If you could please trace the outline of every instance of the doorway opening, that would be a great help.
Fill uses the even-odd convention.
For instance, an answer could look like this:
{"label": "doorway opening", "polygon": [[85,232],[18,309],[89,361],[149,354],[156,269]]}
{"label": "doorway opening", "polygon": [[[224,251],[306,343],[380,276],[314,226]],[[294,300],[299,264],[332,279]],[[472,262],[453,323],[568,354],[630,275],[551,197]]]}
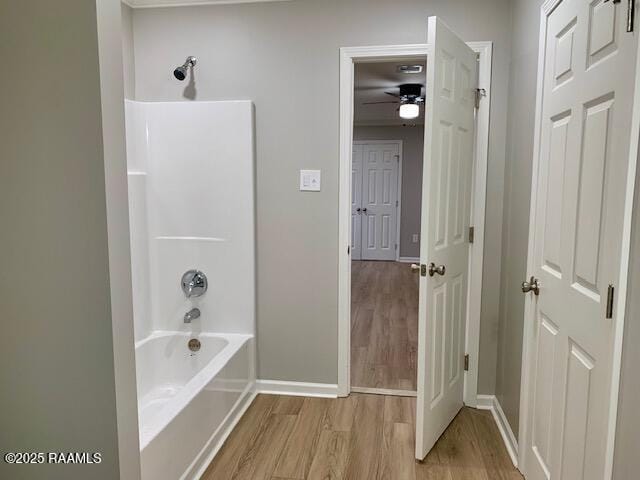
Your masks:
{"label": "doorway opening", "polygon": [[351,199],[351,370],[351,392],[416,396],[417,382],[416,360],[418,345],[418,277],[410,268],[410,262],[419,263],[423,150],[424,144],[424,89],[426,81],[426,58],[392,59],[387,61],[365,62],[355,64],[353,90],[352,176]]}
{"label": "doorway opening", "polygon": [[[374,387],[362,387],[357,377],[352,381],[352,364],[357,353],[352,354],[352,323],[355,331],[359,328],[356,309],[367,303],[357,298],[352,303],[352,283],[355,295],[372,290],[368,276],[384,280],[383,274],[375,274],[373,269],[364,268],[368,262],[382,270],[383,262],[389,262],[384,266],[400,268],[408,278],[399,290],[410,291],[407,282],[416,281],[419,275],[411,272],[411,263],[424,264],[427,258],[419,259],[420,247],[411,252],[414,234],[418,234],[418,246],[422,240],[419,220],[417,225],[408,223],[406,219],[407,207],[404,198],[410,192],[402,179],[413,174],[407,165],[407,143],[402,135],[373,136],[372,131],[382,129],[363,114],[355,98],[356,76],[360,68],[378,64],[409,65],[427,64],[430,45],[425,44],[364,47],[347,47],[341,49],[340,83],[340,172],[339,195],[339,306],[338,395],[343,396],[362,388],[376,388],[380,393],[413,395],[413,385],[407,381],[391,383],[392,388],[384,389],[381,381]],[[470,190],[471,202],[471,223],[473,227],[474,241],[469,254],[469,286],[466,301],[467,306],[464,321],[464,352],[469,356],[468,369],[464,374],[464,404],[474,407],[478,405],[477,394],[480,316],[484,238],[484,229],[488,149],[492,42],[468,42],[468,46],[478,55],[478,85],[482,93],[478,100],[479,106],[475,114],[475,131],[473,145],[473,170]],[[398,250],[390,260],[369,260],[362,256],[362,244],[357,258],[357,248],[354,242],[353,222],[358,208],[369,208],[355,205],[353,201],[354,177],[353,158],[361,153],[353,151],[375,141],[390,145],[399,143],[400,161],[398,167],[398,214],[400,234],[396,233]],[[388,290],[394,274],[387,272],[388,284],[378,288]],[[403,124],[417,123],[399,120],[395,127],[401,129]],[[392,107],[390,114],[399,119],[399,112]],[[355,233],[355,239],[362,241],[362,231]],[[403,127],[407,130],[425,128],[421,125],[416,127]],[[397,274],[395,279],[401,286],[403,281]],[[416,362],[412,357],[409,349],[408,362]],[[392,101],[398,97],[382,94]],[[398,83],[395,90],[389,92],[399,94]],[[352,258],[353,247],[356,247],[356,256]],[[385,228],[392,231],[390,222]],[[381,353],[388,356],[389,349]],[[370,285],[366,290],[361,284]],[[362,219],[358,224],[362,228]],[[376,378],[375,372],[370,377]]]}

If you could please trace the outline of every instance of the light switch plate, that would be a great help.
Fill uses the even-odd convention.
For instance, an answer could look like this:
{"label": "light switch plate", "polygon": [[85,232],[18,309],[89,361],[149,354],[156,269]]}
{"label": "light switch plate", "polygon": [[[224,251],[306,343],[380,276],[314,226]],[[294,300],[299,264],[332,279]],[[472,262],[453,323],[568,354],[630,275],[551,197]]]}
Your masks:
{"label": "light switch plate", "polygon": [[300,191],[321,191],[321,170],[300,170]]}
{"label": "light switch plate", "polygon": [[413,234],[412,237],[412,243],[418,243],[419,239],[419,234]]}

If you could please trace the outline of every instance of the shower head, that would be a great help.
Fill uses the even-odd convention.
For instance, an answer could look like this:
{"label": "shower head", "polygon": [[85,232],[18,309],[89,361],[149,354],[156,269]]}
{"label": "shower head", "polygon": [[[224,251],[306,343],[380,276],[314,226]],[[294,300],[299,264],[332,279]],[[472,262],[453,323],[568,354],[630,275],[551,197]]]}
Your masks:
{"label": "shower head", "polygon": [[186,77],[187,73],[187,69],[196,65],[197,59],[193,56],[188,56],[184,64],[176,68],[173,73],[176,79],[183,81]]}

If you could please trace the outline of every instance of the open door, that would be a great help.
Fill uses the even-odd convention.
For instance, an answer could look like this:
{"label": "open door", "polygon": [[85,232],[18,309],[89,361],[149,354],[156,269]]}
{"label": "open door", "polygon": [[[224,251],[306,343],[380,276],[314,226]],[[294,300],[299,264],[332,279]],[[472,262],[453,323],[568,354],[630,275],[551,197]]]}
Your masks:
{"label": "open door", "polygon": [[437,17],[429,17],[428,22],[428,43],[430,47],[427,64],[426,106],[422,205],[419,316],[418,381],[416,427],[416,458],[423,459],[463,405],[464,361],[464,341],[467,297],[469,252],[468,233],[471,211],[471,183],[473,159],[474,116],[477,61],[476,54]]}

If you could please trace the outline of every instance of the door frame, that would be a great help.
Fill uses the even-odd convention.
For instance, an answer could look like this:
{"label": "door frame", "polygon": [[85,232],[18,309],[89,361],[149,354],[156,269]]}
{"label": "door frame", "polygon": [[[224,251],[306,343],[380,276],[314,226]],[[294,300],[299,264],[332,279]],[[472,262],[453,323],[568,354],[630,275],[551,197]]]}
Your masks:
{"label": "door frame", "polygon": [[[355,63],[382,62],[408,60],[425,57],[430,53],[430,46],[426,44],[350,47],[340,47],[339,187],[338,284],[338,396],[348,396],[351,391],[350,379],[351,277],[351,258],[349,249],[351,236],[351,170],[353,135],[353,96]],[[465,351],[470,356],[469,369],[465,374],[464,389],[464,404],[473,407],[477,406],[481,298],[484,245],[485,214],[488,157],[491,86],[492,41],[467,42],[468,46],[477,53],[479,58],[478,85],[486,91],[476,114],[476,135],[474,145],[474,177],[472,217],[475,240],[470,246],[469,287],[467,294],[467,315],[465,321]]]}
{"label": "door frame", "polygon": [[[623,339],[631,239],[632,215],[636,173],[640,143],[640,36],[636,35],[638,43],[635,62],[636,68],[632,118],[630,132],[630,142],[628,172],[625,196],[625,205],[622,237],[620,270],[617,288],[618,292],[614,307],[614,344],[612,368],[611,400],[607,433],[607,443],[605,455],[605,480],[612,479],[614,450],[622,358],[622,347]],[[532,167],[531,200],[527,260],[527,274],[534,271],[535,222],[537,187],[539,179],[538,173],[540,162],[540,144],[542,128],[542,96],[544,81],[544,65],[548,17],[563,0],[547,0],[541,7],[537,75],[534,144]],[[533,297],[527,294],[525,301],[522,356],[518,448],[518,466],[524,468],[530,428],[529,417],[531,406],[530,396],[533,380],[530,375],[534,352],[533,337],[533,323],[529,320],[533,313]]]}
{"label": "door frame", "polygon": [[[401,212],[402,202],[401,198],[402,188],[402,182],[403,152],[403,140],[355,140],[351,143],[354,145],[377,144],[397,144],[399,153],[398,167],[397,190],[396,222],[396,230],[395,243],[397,247],[395,250],[395,261],[398,262],[400,257],[400,235],[401,231],[400,227],[401,223]],[[361,249],[362,247],[362,241],[361,243]]]}

